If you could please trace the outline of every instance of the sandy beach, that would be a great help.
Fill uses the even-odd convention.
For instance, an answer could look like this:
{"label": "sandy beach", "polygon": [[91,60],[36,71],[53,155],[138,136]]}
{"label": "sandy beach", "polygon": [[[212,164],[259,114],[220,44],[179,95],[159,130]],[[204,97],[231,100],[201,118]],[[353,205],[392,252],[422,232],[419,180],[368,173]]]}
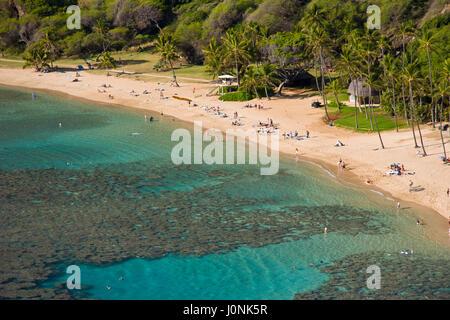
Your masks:
{"label": "sandy beach", "polygon": [[[51,90],[94,101],[154,111],[186,121],[202,121],[204,128],[214,128],[224,131],[232,127],[230,117],[237,111],[243,125],[242,129],[255,129],[259,121],[266,122],[270,119],[279,126],[280,133],[288,132],[297,130],[300,136],[304,136],[307,129],[310,133],[310,138],[299,141],[295,139],[284,139],[280,134],[280,151],[295,158],[296,148],[300,149],[298,157],[323,163],[341,179],[357,177],[362,186],[381,189],[384,193],[402,201],[413,202],[433,209],[446,218],[450,218],[450,198],[447,194],[447,190],[450,186],[450,165],[444,165],[439,158],[442,154],[442,146],[438,130],[426,125],[421,126],[428,157],[419,157],[413,145],[412,134],[410,128],[398,131],[381,132],[386,149],[382,150],[376,133],[356,133],[346,129],[325,125],[322,119],[324,113],[323,109],[311,108],[311,102],[316,101],[316,97],[304,97],[298,92],[285,91],[285,97],[274,97],[270,100],[264,99],[245,102],[220,102],[217,96],[206,96],[214,85],[205,82],[193,83],[185,83],[180,78],[180,87],[170,87],[168,78],[165,84],[112,76],[95,75],[80,71],[79,82],[72,82],[75,77],[75,71],[62,73],[58,72],[44,74],[28,70],[1,68],[0,73],[0,83],[13,86]],[[391,163],[400,163],[404,165],[406,172],[415,174],[398,176],[386,174]],[[228,119],[206,112],[201,106],[220,106],[220,110],[228,115]],[[264,110],[243,107],[248,103],[263,103]],[[341,157],[348,167],[345,171],[338,170],[337,163]],[[450,150],[450,136],[445,131],[444,136],[448,153]],[[174,99],[173,95],[194,100],[190,105],[185,101]],[[410,180],[415,188],[424,189],[417,192],[410,192]],[[334,147],[338,139],[346,145],[342,147]],[[160,99],[160,88],[164,89],[163,94],[167,99]],[[109,84],[110,88],[100,87],[104,84]],[[138,95],[129,94],[133,89]],[[145,89],[151,94],[142,94]]]}

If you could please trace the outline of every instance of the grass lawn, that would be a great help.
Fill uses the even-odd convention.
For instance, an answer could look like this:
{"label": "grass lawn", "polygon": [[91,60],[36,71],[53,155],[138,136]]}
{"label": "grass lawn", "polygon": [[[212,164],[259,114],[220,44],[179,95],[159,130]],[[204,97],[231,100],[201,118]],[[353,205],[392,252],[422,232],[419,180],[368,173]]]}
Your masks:
{"label": "grass lawn", "polygon": [[[351,129],[355,129],[354,107],[345,106],[341,107],[341,111],[339,114],[337,107],[332,107],[328,106],[328,111],[331,118],[334,119],[334,124],[337,126]],[[395,130],[395,118],[387,114],[383,111],[380,111],[379,108],[375,108],[374,112],[378,125],[380,131],[389,130]],[[367,132],[371,130],[370,122],[369,119],[366,119],[364,108],[362,108],[363,112],[359,112],[359,108],[357,113],[358,125],[358,129],[355,131],[362,132]],[[399,128],[406,127],[406,122],[399,118],[398,123]],[[376,127],[374,122],[373,127],[376,132]],[[369,112],[369,109],[366,110]]]}
{"label": "grass lawn", "polygon": [[[156,75],[155,79],[159,79],[160,82],[163,77],[172,77],[172,71],[170,70],[158,72],[152,68],[159,61],[159,54],[148,52],[130,52],[123,51],[119,52],[113,52],[112,55],[117,61],[121,59],[126,65],[117,65],[117,69],[132,72],[150,74]],[[181,67],[179,62],[174,64],[176,76],[202,80],[211,80],[211,76],[207,74],[205,66],[183,64]],[[78,58],[73,59],[69,58],[61,58],[54,62],[54,66],[65,67],[75,67],[79,65],[86,67],[85,60]],[[0,67],[22,67],[23,63],[23,59],[19,56],[6,56],[2,59],[11,60],[15,60],[18,62],[12,61],[5,61],[0,59]],[[90,62],[94,65],[96,56],[92,56]],[[184,82],[189,82],[191,81],[183,79]]]}

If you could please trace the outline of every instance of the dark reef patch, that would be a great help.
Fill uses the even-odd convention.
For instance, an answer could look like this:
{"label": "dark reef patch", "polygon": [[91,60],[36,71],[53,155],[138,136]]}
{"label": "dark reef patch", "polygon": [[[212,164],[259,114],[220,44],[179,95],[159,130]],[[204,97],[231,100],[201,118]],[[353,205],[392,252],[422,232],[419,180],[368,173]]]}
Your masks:
{"label": "dark reef patch", "polygon": [[390,232],[389,228],[377,219],[377,213],[344,206],[294,206],[275,209],[261,209],[261,205],[277,205],[276,200],[264,200],[245,197],[227,197],[219,190],[222,183],[233,184],[245,179],[245,174],[213,169],[198,174],[212,176],[217,180],[214,184],[194,187],[188,190],[170,191],[170,181],[166,176],[183,175],[186,168],[175,166],[148,168],[143,169],[139,164],[129,164],[105,169],[100,167],[82,171],[47,169],[32,170],[28,169],[9,172],[0,171],[0,298],[46,298],[67,299],[73,297],[64,287],[52,288],[42,288],[38,285],[50,278],[59,270],[55,267],[60,263],[111,264],[138,256],[150,259],[160,258],[167,254],[203,256],[208,254],[229,252],[241,246],[257,247],[305,238],[322,233],[325,221],[336,232],[352,235],[360,233],[375,234]]}

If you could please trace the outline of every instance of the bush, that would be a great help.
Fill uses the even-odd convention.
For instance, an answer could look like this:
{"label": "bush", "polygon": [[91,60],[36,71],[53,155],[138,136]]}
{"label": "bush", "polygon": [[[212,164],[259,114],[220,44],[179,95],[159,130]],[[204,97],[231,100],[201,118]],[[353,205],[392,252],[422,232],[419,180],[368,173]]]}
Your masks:
{"label": "bush", "polygon": [[219,100],[224,101],[247,101],[251,100],[255,98],[255,95],[247,93],[248,92],[238,91],[237,92],[233,92],[227,93],[223,95],[219,98]]}

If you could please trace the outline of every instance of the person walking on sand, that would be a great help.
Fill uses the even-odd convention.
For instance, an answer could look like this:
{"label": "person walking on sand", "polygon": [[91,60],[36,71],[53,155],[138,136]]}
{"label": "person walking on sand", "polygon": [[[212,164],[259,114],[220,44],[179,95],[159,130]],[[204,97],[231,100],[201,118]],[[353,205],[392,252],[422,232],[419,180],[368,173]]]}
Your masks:
{"label": "person walking on sand", "polygon": [[397,201],[397,210],[399,210],[401,206],[399,201],[398,203]]}
{"label": "person walking on sand", "polygon": [[297,157],[299,153],[299,149],[297,148],[296,148],[296,155]]}

